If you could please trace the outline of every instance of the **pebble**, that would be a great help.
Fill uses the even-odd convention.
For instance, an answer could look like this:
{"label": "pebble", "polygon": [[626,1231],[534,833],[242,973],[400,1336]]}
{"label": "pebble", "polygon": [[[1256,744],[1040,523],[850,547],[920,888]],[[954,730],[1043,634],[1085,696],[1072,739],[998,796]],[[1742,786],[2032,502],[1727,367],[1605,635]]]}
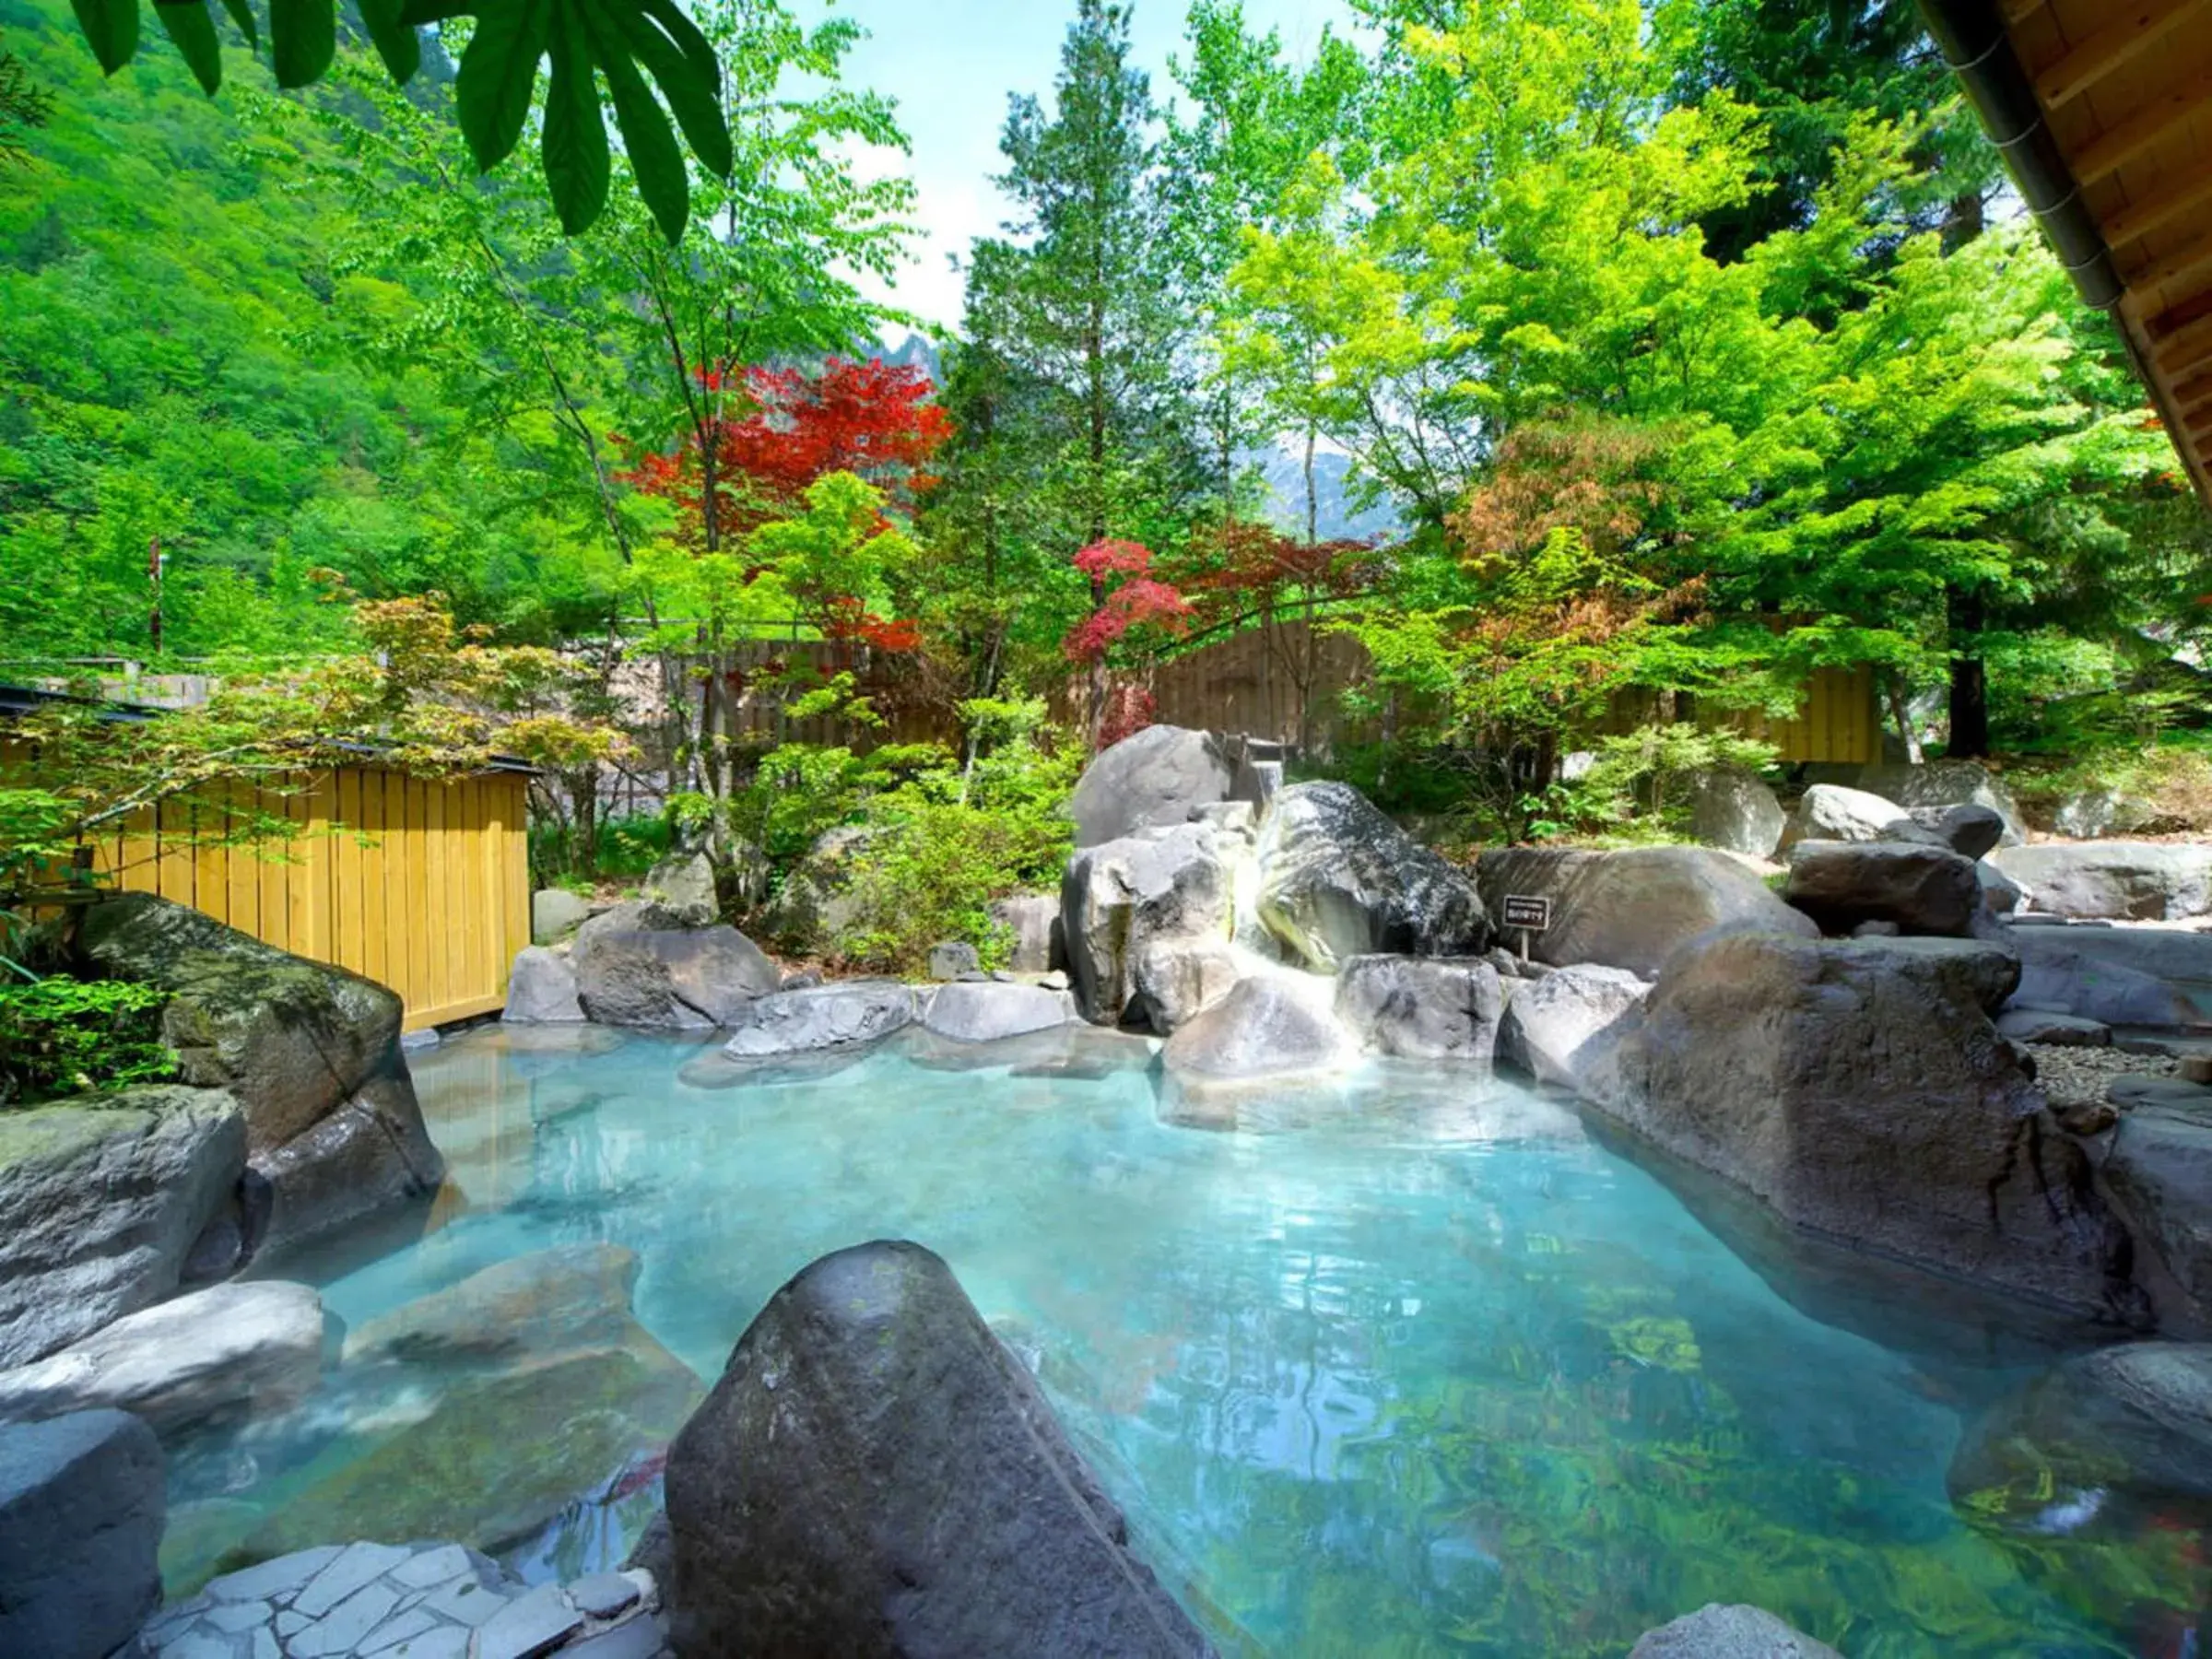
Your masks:
{"label": "pebble", "polygon": [[[2098,1109],[2109,1107],[2109,1088],[2114,1079],[2124,1077],[2172,1077],[2177,1063],[2169,1055],[2137,1053],[2120,1047],[2091,1047],[2035,1043],[2025,1045],[2035,1062],[2037,1081],[2064,1124],[2071,1113],[2092,1123],[2100,1115]],[[2071,1129],[2075,1133],[2092,1133],[2097,1130]]]}

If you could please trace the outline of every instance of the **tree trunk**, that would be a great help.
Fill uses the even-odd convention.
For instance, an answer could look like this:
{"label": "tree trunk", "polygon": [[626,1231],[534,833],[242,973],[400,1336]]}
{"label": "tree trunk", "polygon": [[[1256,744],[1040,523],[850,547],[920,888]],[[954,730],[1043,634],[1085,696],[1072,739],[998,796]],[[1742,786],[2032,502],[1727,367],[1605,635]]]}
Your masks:
{"label": "tree trunk", "polygon": [[1924,752],[1912,721],[1907,688],[1901,676],[1887,672],[1882,677],[1887,700],[1910,763],[1919,765],[1924,762]]}
{"label": "tree trunk", "polygon": [[1984,603],[1981,594],[1955,586],[1947,589],[1947,619],[1952,654],[1949,690],[1949,739],[1947,752],[1951,758],[1982,759],[1989,754],[1989,728],[1985,666],[1981,654],[1980,636],[1984,625]]}

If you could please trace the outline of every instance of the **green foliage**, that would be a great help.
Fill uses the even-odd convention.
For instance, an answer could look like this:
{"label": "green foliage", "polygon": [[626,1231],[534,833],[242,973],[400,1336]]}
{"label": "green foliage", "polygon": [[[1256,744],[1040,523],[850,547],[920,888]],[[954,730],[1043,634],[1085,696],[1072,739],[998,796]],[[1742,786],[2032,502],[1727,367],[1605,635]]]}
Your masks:
{"label": "green foliage", "polygon": [[1724,729],[1710,729],[1676,722],[1599,738],[1590,769],[1577,779],[1553,786],[1553,815],[1564,824],[1583,832],[1630,832],[1646,839],[1688,840],[1691,782],[1699,772],[1723,768],[1757,771],[1773,765],[1774,746]]}
{"label": "green foliage", "polygon": [[162,1080],[174,1074],[175,1057],[160,1040],[160,1011],[167,998],[154,987],[119,981],[87,982],[58,974],[19,984],[0,981],[0,1105],[28,1103],[56,1095],[113,1088]]}
{"label": "green foliage", "polygon": [[[452,18],[472,18],[455,86],[457,117],[478,172],[488,172],[515,149],[534,108],[541,60],[551,60],[541,125],[544,180],[565,229],[574,235],[594,223],[606,206],[610,171],[609,148],[594,73],[604,76],[639,191],[671,244],[680,240],[688,211],[688,179],[668,120],[670,111],[701,166],[719,179],[730,176],[735,159],[722,103],[723,76],[712,47],[687,13],[668,0],[364,0],[359,14],[392,80],[402,87],[414,78],[423,59],[420,26],[436,22],[453,34]],[[296,89],[324,79],[336,53],[336,0],[267,0],[270,59],[277,87]],[[222,42],[205,0],[162,0],[155,8],[168,36],[206,94],[215,95],[223,80]],[[112,76],[136,54],[139,38],[137,0],[72,0],[80,29],[103,72]],[[260,32],[246,0],[221,0],[250,52],[258,50]],[[650,76],[667,109],[646,86]]]}

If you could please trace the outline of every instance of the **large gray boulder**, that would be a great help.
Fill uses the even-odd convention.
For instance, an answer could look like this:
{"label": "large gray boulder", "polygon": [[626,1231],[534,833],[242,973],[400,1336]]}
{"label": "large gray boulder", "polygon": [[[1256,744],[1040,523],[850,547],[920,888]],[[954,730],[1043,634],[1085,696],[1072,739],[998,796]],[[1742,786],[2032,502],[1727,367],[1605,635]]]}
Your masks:
{"label": "large gray boulder", "polygon": [[1069,812],[1076,823],[1075,846],[1083,849],[1119,840],[1145,828],[1174,826],[1191,819],[1194,808],[1235,798],[1237,780],[1236,759],[1230,746],[1212,734],[1167,725],[1152,725],[1105,749],[1088,765],[1069,800]]}
{"label": "large gray boulder", "polygon": [[1497,1059],[1543,1082],[1582,1091],[1629,1025],[1651,987],[1647,982],[1626,969],[1583,964],[1558,969],[1535,981],[1517,985],[1504,1010],[1497,1045]]}
{"label": "large gray boulder", "polygon": [[633,1317],[633,1296],[641,1264],[637,1253],[626,1246],[602,1241],[555,1246],[497,1263],[453,1285],[401,1305],[347,1332],[342,1355],[347,1368],[384,1362],[443,1368],[507,1363],[553,1354],[606,1349],[651,1349],[653,1345]]}
{"label": "large gray boulder", "polygon": [[[1649,979],[1681,945],[1720,928],[1815,935],[1816,926],[1781,900],[1734,855],[1706,848],[1666,846],[1605,852],[1523,848],[1487,850],[1477,860],[1477,878],[1485,910],[1496,921],[1509,894],[1550,900],[1550,925],[1528,940],[1532,959],[1554,965],[1590,963],[1628,970]],[[1519,932],[1505,927],[1500,936],[1517,951]]]}
{"label": "large gray boulder", "polygon": [[581,1003],[589,1018],[600,1023],[646,1029],[704,1029],[732,1025],[750,1001],[780,989],[782,971],[746,936],[726,924],[693,928],[675,924],[671,913],[649,904],[625,904],[593,919],[580,930],[571,954]]}
{"label": "large gray boulder", "polygon": [[170,993],[162,1025],[187,1083],[228,1090],[244,1112],[251,1161],[274,1193],[264,1249],[292,1245],[380,1209],[435,1192],[444,1174],[443,1161],[429,1136],[399,1041],[404,1008],[398,994],[360,976],[276,949],[187,907],[136,892],[103,900],[84,912],[76,950],[87,971],[149,984]]}
{"label": "large gray boulder", "polygon": [[1842,1659],[1836,1650],[1800,1632],[1764,1610],[1747,1605],[1711,1605],[1644,1634],[1630,1652],[1630,1659]]}
{"label": "large gray boulder", "polygon": [[2028,890],[2036,910],[2077,919],[2183,920],[2212,912],[2212,844],[2104,841],[2007,846],[1990,855],[1990,862]]}
{"label": "large gray boulder", "polygon": [[1299,994],[1280,980],[1270,977],[1241,980],[1228,994],[1179,1029],[1162,1050],[1162,1062],[1172,1077],[1199,1085],[1239,1083],[1313,1073],[1340,1065],[1356,1052],[1347,1031],[1310,996]]}
{"label": "large gray boulder", "polygon": [[1818,942],[1735,934],[1688,947],[1669,961],[1634,1026],[1623,1035],[1593,1097],[1599,1108],[1672,1154],[1734,1182],[1795,1225],[1912,1263],[2098,1316],[2140,1317],[2142,1295],[2130,1282],[2127,1233],[2095,1194],[2084,1149],[2057,1128],[2015,1052],[1986,1018],[2017,982],[2018,963],[1997,948],[1964,939],[1900,938]]}
{"label": "large gray boulder", "polygon": [[661,909],[685,927],[707,927],[718,920],[719,909],[713,868],[704,853],[676,853],[653,865],[641,887],[642,900]]}
{"label": "large gray boulder", "polygon": [[1972,860],[1980,860],[2002,843],[2008,828],[2003,815],[1992,807],[1971,801],[1949,806],[1925,806],[1910,808],[1908,815],[1913,823],[1937,836],[1952,851]]}
{"label": "large gray boulder", "polygon": [[532,897],[532,935],[534,944],[544,946],[554,944],[567,937],[589,917],[592,909],[585,899],[564,888],[549,888],[535,891]]}
{"label": "large gray boulder", "polygon": [[916,993],[909,986],[891,981],[837,982],[755,998],[737,1012],[724,1053],[734,1059],[763,1058],[803,1053],[875,1041],[912,1023],[916,1017]]}
{"label": "large gray boulder", "polygon": [[1061,901],[1055,894],[1021,894],[993,901],[988,912],[994,924],[1005,931],[1010,940],[1006,968],[1017,973],[1046,973],[1067,966],[1061,931]]}
{"label": "large gray boulder", "polygon": [[785,876],[758,919],[763,936],[783,947],[807,954],[835,957],[841,940],[860,917],[860,900],[851,891],[855,860],[866,848],[875,831],[866,826],[840,826],[824,832]]}
{"label": "large gray boulder", "polygon": [[174,1292],[202,1236],[231,1223],[247,1157],[246,1120],[233,1099],[218,1091],[164,1087],[0,1112],[0,1366],[16,1367],[40,1359]]}
{"label": "large gray boulder", "polygon": [[1871,763],[1863,767],[1856,779],[1857,787],[1910,809],[1946,808],[1971,803],[1995,811],[2004,821],[2002,845],[2018,845],[2024,838],[2024,820],[2016,799],[1999,779],[1975,761],[1943,759],[1920,764]]}
{"label": "large gray boulder", "polygon": [[2212,1500],[2212,1345],[2145,1342],[2105,1347],[2062,1363],[1986,1411],[1961,1441],[1948,1471],[1947,1485],[1961,1512],[2041,1534],[2071,1529],[2121,1497],[2149,1505]]}
{"label": "large gray boulder", "polygon": [[576,973],[567,955],[535,944],[519,950],[512,967],[502,1021],[513,1024],[554,1024],[583,1022],[587,1018],[579,998]]}
{"label": "large gray boulder", "polygon": [[1900,803],[1866,792],[1831,783],[1816,783],[1805,791],[1789,818],[1778,843],[1777,853],[1785,853],[1802,841],[1867,842],[1898,840],[1932,844],[1941,841],[1939,834],[1914,822]]}
{"label": "large gray boulder", "polygon": [[1983,892],[1973,861],[1944,847],[1890,842],[1858,843],[1806,841],[1792,847],[1783,900],[1807,915],[1826,933],[1843,934],[1867,922],[1893,923],[1906,934],[1968,936],[1983,909]]}
{"label": "large gray boulder", "polygon": [[781,1288],[740,1339],[720,1381],[669,1449],[666,1480],[676,1644],[680,1654],[834,1653],[864,1659],[1132,1659],[1210,1653],[1205,1638],[1130,1548],[1124,1520],[1064,1434],[1033,1381],[994,1335],[940,1259],[914,1243],[877,1241],[822,1257]]}
{"label": "large gray boulder", "polygon": [[[2164,1324],[2186,1329],[2212,1330],[2212,1117],[2188,1104],[2171,1106],[2155,1103],[2155,1098],[2123,1112],[2100,1168],[2105,1187],[2149,1258],[2141,1273]],[[2188,1100],[2177,1088],[2171,1093]]]}
{"label": "large gray boulder", "polygon": [[1061,895],[1063,937],[1071,982],[1085,1017],[1100,1024],[1120,1024],[1131,1015],[1138,960],[1155,940],[1228,942],[1233,920],[1233,894],[1228,851],[1242,842],[1207,825],[1194,823],[1097,844],[1077,851],[1065,868]]}
{"label": "large gray boulder", "polygon": [[1405,1058],[1489,1061],[1493,1055],[1506,1003],[1498,971],[1484,959],[1372,955],[1351,958],[1338,971],[1335,1005],[1335,1016],[1371,1052]]}
{"label": "large gray boulder", "polygon": [[2079,840],[2092,840],[2143,833],[2160,820],[2156,806],[2111,788],[2077,792],[2065,798],[2053,814],[2052,828],[2058,835]]}
{"label": "large gray boulder", "polygon": [[1314,782],[1281,789],[1259,834],[1257,914],[1269,931],[1308,966],[1327,972],[1352,956],[1379,953],[1438,956],[1478,955],[1488,942],[1488,924],[1475,883],[1430,849],[1411,839],[1348,783]]}
{"label": "large gray boulder", "polygon": [[29,1659],[105,1659],[129,1643],[162,1598],[157,1555],[166,1512],[162,1453],[150,1429],[124,1411],[95,1410],[0,1430],[0,1653]]}
{"label": "large gray boulder", "polygon": [[275,1280],[227,1283],[180,1297],[124,1317],[79,1342],[31,1365],[0,1372],[0,1420],[27,1420],[100,1406],[129,1410],[165,1437],[221,1418],[284,1408],[306,1397],[320,1379],[324,1324],[320,1296],[311,1286]]}
{"label": "large gray boulder", "polygon": [[1158,938],[1148,941],[1136,955],[1131,1001],[1124,1014],[1128,1023],[1141,1023],[1160,1036],[1168,1036],[1230,992],[1240,977],[1240,965],[1228,945],[1218,939]]}
{"label": "large gray boulder", "polygon": [[931,994],[921,1022],[931,1034],[961,1042],[987,1042],[1064,1026],[1077,1016],[1070,994],[1029,984],[989,982],[965,982],[944,985]]}
{"label": "large gray boulder", "polygon": [[1698,842],[1765,861],[1773,856],[1788,819],[1773,790],[1755,773],[1739,768],[1719,767],[1700,773],[1691,789],[1691,830]]}
{"label": "large gray boulder", "polygon": [[2022,978],[2012,1001],[2020,1007],[2067,1014],[2113,1026],[2183,1027],[2212,1022],[2212,936],[2165,930],[2021,925],[2011,930],[2007,942],[2022,960]]}

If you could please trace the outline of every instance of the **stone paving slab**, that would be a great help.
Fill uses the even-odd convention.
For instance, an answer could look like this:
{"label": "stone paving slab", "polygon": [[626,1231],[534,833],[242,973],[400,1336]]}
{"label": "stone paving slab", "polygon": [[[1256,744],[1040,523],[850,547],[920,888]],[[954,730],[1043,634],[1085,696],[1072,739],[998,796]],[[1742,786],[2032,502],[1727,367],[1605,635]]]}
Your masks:
{"label": "stone paving slab", "polygon": [[582,1659],[664,1659],[669,1650],[656,1587],[648,1572],[595,1573],[569,1585],[525,1586],[507,1578],[495,1563],[459,1544],[428,1543],[401,1547],[366,1542],[306,1550],[218,1578],[194,1597],[160,1609],[141,1631],[142,1650],[151,1659],[537,1659],[541,1654],[571,1653]]}

